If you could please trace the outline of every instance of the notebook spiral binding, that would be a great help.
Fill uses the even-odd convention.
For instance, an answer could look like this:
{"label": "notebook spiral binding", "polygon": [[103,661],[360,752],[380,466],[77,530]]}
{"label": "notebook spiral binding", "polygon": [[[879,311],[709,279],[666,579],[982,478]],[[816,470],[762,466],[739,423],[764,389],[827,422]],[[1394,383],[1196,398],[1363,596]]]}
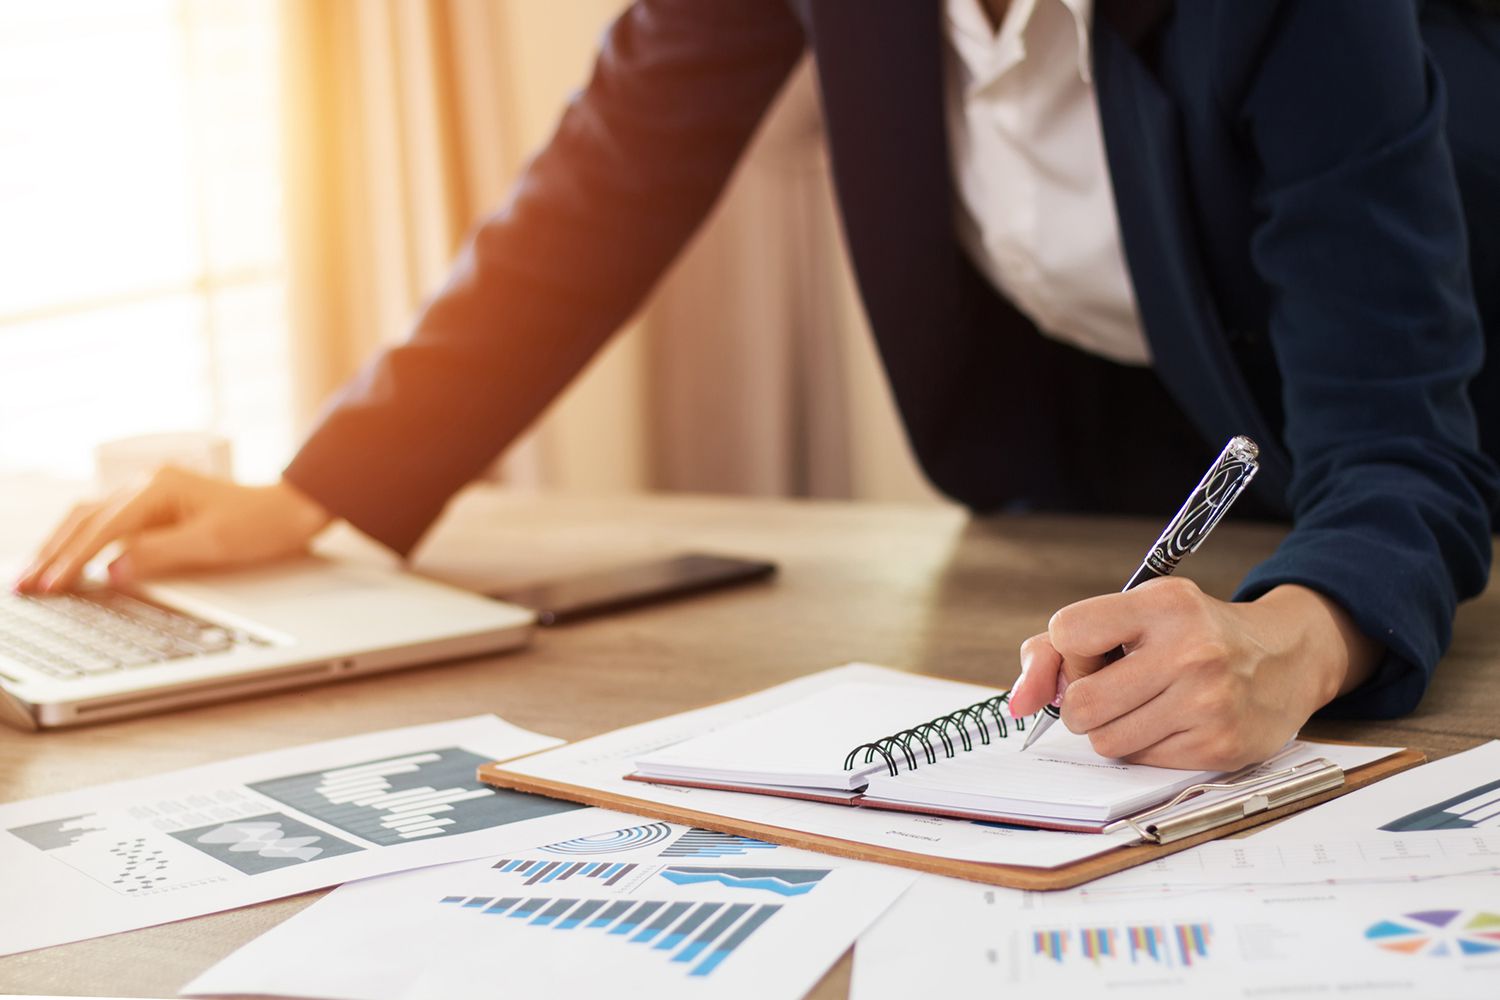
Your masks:
{"label": "notebook spiral binding", "polygon": [[1010,691],[1001,694],[875,741],[858,745],[845,757],[844,770],[851,770],[860,751],[865,751],[864,763],[871,763],[878,753],[893,777],[899,773],[898,761],[904,760],[908,770],[917,769],[918,761],[913,746],[920,749],[928,764],[936,764],[939,745],[946,758],[953,758],[958,753],[949,732],[950,727],[957,733],[963,752],[973,750],[972,734],[977,732],[982,746],[991,744],[990,724],[985,717],[986,712],[993,719],[997,738],[1006,739],[1009,735],[1008,723],[1013,723],[1017,732],[1025,732],[1025,718],[1011,719],[1004,709],[1010,698]]}

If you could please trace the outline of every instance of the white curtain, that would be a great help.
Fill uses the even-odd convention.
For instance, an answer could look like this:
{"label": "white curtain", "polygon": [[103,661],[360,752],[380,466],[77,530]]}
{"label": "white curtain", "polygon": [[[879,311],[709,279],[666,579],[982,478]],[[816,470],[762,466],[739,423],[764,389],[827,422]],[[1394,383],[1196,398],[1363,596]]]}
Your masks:
{"label": "white curtain", "polygon": [[[648,489],[932,501],[901,435],[849,275],[833,207],[813,76],[804,64],[773,108],[716,211],[637,320],[621,333],[499,467],[501,477],[520,484],[601,492]],[[440,284],[455,250],[474,221],[499,203],[531,151],[549,135],[566,95],[584,81],[598,36],[620,0],[571,0],[563,5],[520,0],[285,0],[288,205],[299,394],[303,419],[378,346],[404,336],[421,298]]]}

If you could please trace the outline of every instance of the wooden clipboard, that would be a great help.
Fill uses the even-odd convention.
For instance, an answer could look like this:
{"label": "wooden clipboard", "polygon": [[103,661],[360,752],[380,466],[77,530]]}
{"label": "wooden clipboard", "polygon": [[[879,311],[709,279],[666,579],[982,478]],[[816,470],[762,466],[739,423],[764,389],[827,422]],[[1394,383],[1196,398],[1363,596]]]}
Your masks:
{"label": "wooden clipboard", "polygon": [[1012,888],[1032,890],[1065,889],[1287,816],[1423,763],[1427,758],[1420,750],[1404,749],[1389,757],[1345,772],[1343,785],[1164,844],[1141,844],[1119,847],[1093,857],[1051,868],[964,861],[878,846],[687,809],[674,808],[661,803],[511,772],[500,762],[479,766],[478,779],[493,786],[576,802],[848,858],[894,865],[929,873]]}

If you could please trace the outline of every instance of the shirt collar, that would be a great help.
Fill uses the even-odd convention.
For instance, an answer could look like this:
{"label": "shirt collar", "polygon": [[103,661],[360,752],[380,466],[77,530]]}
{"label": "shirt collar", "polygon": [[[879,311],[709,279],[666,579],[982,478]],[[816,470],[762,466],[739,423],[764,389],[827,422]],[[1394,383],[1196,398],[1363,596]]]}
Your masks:
{"label": "shirt collar", "polygon": [[1094,0],[1059,0],[1073,14],[1077,40],[1077,51],[1078,71],[1081,78],[1085,83],[1092,83],[1091,48],[1091,31],[1094,15]]}
{"label": "shirt collar", "polygon": [[1011,0],[998,31],[991,28],[988,15],[981,5],[982,0],[945,0],[945,13],[956,42],[972,53],[984,52],[983,62],[988,71],[981,77],[992,79],[1022,60],[1026,53],[1026,35],[1038,5],[1044,3],[1059,3],[1072,15],[1077,38],[1076,53],[1078,75],[1086,83],[1092,83],[1090,32],[1094,13],[1094,0]]}

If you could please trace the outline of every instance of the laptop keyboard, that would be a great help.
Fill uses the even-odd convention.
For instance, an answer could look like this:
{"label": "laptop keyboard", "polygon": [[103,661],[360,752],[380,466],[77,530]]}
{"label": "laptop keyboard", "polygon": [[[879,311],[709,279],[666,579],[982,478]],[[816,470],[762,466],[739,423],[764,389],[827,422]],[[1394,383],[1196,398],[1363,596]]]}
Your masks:
{"label": "laptop keyboard", "polygon": [[178,659],[226,652],[245,645],[267,645],[264,639],[117,591],[95,590],[81,593],[39,596],[0,593],[0,658],[8,658],[59,679],[75,679],[114,671],[150,666]]}

